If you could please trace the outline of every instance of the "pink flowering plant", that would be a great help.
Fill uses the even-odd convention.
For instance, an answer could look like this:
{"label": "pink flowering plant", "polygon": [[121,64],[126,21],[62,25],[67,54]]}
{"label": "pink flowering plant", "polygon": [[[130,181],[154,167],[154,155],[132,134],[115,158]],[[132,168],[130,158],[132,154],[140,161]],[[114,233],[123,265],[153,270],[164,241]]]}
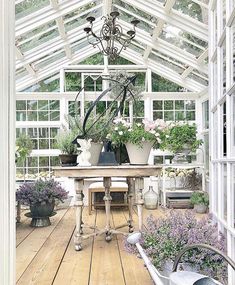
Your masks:
{"label": "pink flowering plant", "polygon": [[161,138],[166,127],[166,123],[162,120],[151,121],[147,119],[143,119],[142,123],[134,123],[132,124],[126,120],[122,118],[116,118],[113,122],[112,126],[106,138],[110,140],[114,146],[119,146],[128,142],[142,147],[144,142],[152,142],[154,148],[158,148],[162,140]]}
{"label": "pink flowering plant", "polygon": [[[203,243],[211,245],[225,253],[226,251],[226,241],[225,236],[218,232],[217,224],[213,223],[210,216],[208,215],[199,220],[197,220],[193,211],[188,210],[183,213],[182,211],[171,210],[165,217],[155,219],[152,215],[147,218],[146,229],[143,231],[142,236],[141,244],[154,265],[159,270],[164,270],[166,264],[173,264],[177,255],[185,246],[198,243]],[[224,284],[227,278],[227,267],[225,262],[220,256],[209,250],[205,249],[199,249],[186,252],[182,257],[181,260],[184,264],[191,265],[199,272],[219,280]],[[125,246],[128,251],[133,253],[137,253],[136,247],[125,242]]]}

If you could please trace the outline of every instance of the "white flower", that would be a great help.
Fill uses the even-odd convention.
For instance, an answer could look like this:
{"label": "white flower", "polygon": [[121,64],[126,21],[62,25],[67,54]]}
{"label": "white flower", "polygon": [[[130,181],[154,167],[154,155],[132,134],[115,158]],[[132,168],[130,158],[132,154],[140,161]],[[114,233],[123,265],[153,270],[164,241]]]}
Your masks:
{"label": "white flower", "polygon": [[107,134],[106,138],[110,138],[111,136],[111,134]]}
{"label": "white flower", "polygon": [[119,135],[123,135],[123,131],[119,131],[118,133]]}
{"label": "white flower", "polygon": [[169,175],[167,176],[171,177],[175,177],[177,175],[173,172],[169,172]]}
{"label": "white flower", "polygon": [[169,138],[169,135],[166,135],[166,138]]}
{"label": "white flower", "polygon": [[114,130],[117,131],[118,129],[118,127],[115,127]]}
{"label": "white flower", "polygon": [[155,137],[159,137],[160,135],[160,134],[155,132]]}
{"label": "white flower", "polygon": [[180,177],[184,177],[185,176],[184,172],[179,172],[178,175]]}
{"label": "white flower", "polygon": [[142,136],[142,142],[146,141],[145,140],[144,136],[143,138]]}
{"label": "white flower", "polygon": [[150,130],[149,133],[154,134],[156,134],[156,131],[154,130]]}
{"label": "white flower", "polygon": [[158,143],[161,143],[162,142],[160,138],[157,138]]}
{"label": "white flower", "polygon": [[140,127],[141,125],[141,123],[137,123],[136,126]]}
{"label": "white flower", "polygon": [[131,127],[129,130],[128,128],[128,132],[131,132],[132,131]]}

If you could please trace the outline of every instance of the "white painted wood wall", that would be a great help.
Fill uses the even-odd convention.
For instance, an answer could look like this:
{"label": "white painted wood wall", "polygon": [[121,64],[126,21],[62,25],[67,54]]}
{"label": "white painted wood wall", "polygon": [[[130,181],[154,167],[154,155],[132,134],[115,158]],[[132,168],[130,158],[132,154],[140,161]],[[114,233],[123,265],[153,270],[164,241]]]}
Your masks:
{"label": "white painted wood wall", "polygon": [[15,284],[15,203],[15,165],[14,161],[15,137],[15,97],[14,66],[15,62],[14,51],[14,10],[14,1],[2,0],[0,2],[0,194],[0,227],[1,231],[0,236],[0,284],[5,285],[11,285]]}

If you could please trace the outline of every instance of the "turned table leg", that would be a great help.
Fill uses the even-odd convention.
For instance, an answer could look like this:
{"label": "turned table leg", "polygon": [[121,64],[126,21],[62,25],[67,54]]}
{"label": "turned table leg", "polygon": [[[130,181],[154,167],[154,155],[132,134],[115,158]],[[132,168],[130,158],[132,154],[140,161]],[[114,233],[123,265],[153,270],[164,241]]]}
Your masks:
{"label": "turned table leg", "polygon": [[76,208],[76,227],[74,237],[75,250],[77,250],[78,251],[82,249],[82,219],[83,201],[83,179],[80,180],[76,179],[75,180],[75,189],[76,193],[75,198],[75,202],[74,204]]}
{"label": "turned table leg", "polygon": [[111,202],[112,198],[110,194],[111,180],[111,178],[109,177],[104,177],[103,179],[103,183],[105,191],[105,194],[103,199],[105,203],[106,219],[106,228],[105,226],[106,232],[106,241],[111,241],[112,237],[111,238],[110,227],[110,210]]}
{"label": "turned table leg", "polygon": [[139,231],[142,231],[143,225],[143,206],[144,204],[143,193],[142,193],[144,185],[144,181],[143,178],[139,177],[135,179],[135,189],[137,190],[136,197],[136,202],[138,214],[138,219]]}
{"label": "turned table leg", "polygon": [[129,218],[128,222],[129,230],[130,233],[133,232],[134,229],[133,224],[133,204],[134,192],[135,188],[134,179],[132,178],[127,178],[128,190],[128,202],[129,214]]}

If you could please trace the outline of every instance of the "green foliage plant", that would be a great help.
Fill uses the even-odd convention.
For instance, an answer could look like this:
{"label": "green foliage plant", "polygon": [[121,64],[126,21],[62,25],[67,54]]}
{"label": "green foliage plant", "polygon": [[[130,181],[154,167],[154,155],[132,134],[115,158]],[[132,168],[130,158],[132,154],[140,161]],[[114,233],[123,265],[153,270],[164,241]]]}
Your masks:
{"label": "green foliage plant", "polygon": [[196,205],[203,205],[208,206],[209,204],[209,196],[207,192],[194,191],[190,199],[191,204]]}
{"label": "green foliage plant", "polygon": [[160,147],[164,150],[168,150],[174,152],[172,153],[177,153],[182,152],[185,148],[189,148],[191,152],[192,151],[196,151],[201,144],[202,144],[202,140],[201,139],[197,139],[197,129],[196,124],[190,124],[186,122],[178,122],[174,123],[171,123],[168,127],[166,131],[164,133],[164,137],[163,142]]}
{"label": "green foliage plant", "polygon": [[22,163],[23,165],[23,176],[25,182],[25,173],[26,161],[27,157],[31,154],[33,147],[33,143],[30,137],[24,133],[21,133],[17,139],[16,140],[16,146],[15,161],[18,162],[18,161]]}
{"label": "green foliage plant", "polygon": [[75,136],[74,132],[73,132],[70,130],[62,130],[56,137],[56,145],[58,149],[60,149],[63,154],[70,154],[68,155],[76,154],[77,152],[77,145],[72,143],[73,139],[74,141]]}

